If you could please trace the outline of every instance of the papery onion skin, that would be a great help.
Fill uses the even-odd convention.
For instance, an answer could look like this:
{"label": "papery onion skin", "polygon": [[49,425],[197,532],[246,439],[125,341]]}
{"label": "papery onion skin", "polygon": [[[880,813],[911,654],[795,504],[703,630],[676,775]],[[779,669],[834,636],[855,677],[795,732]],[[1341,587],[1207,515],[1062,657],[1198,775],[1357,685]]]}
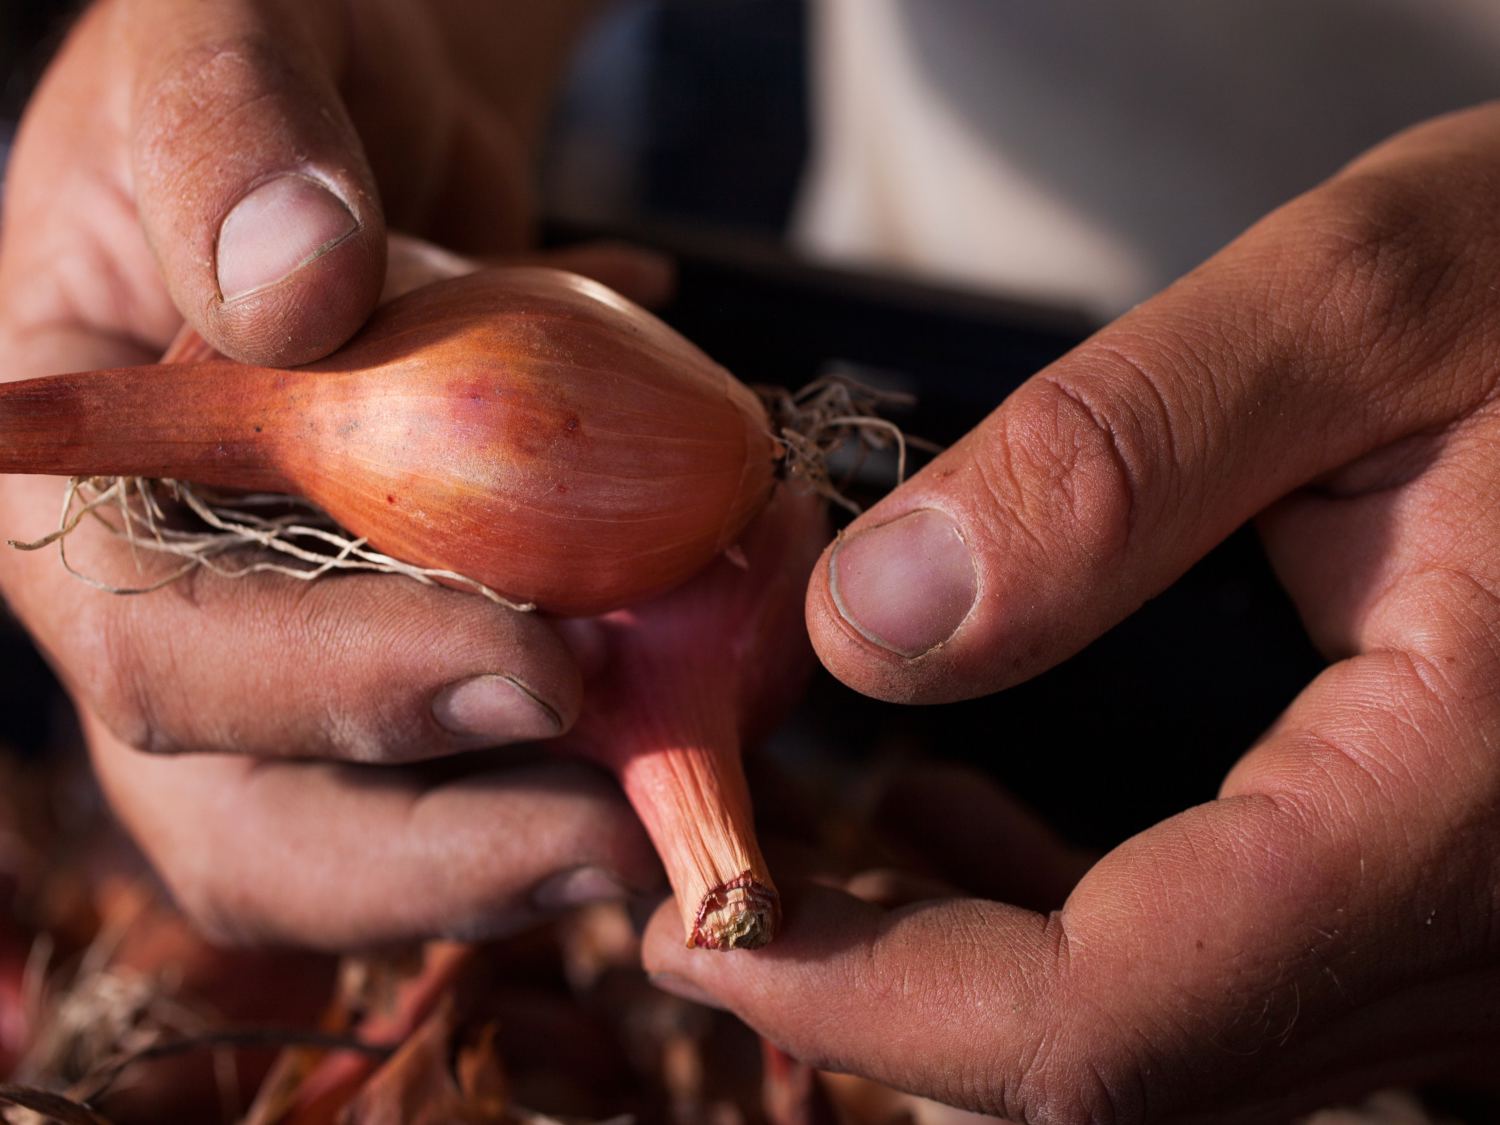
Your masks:
{"label": "papery onion skin", "polygon": [[585,616],[631,605],[681,584],[731,544],[771,494],[778,448],[757,395],[672,330],[601,285],[560,271],[529,268],[481,272],[424,286],[379,309],[362,332],[326,361],[283,372],[217,360],[51,377],[0,386],[0,471],[170,478],[223,487],[281,491],[304,496],[374,547],[407,563],[456,572],[509,598],[560,614]]}

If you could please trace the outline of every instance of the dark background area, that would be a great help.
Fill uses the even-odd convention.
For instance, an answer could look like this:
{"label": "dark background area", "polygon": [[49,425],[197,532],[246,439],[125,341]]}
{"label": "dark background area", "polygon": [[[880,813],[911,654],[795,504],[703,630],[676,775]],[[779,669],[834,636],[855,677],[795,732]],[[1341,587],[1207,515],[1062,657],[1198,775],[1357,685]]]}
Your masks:
{"label": "dark background area", "polygon": [[0,120],[9,126],[16,120],[36,79],[44,68],[70,16],[81,5],[63,0],[5,0],[0,6]]}
{"label": "dark background area", "polygon": [[[805,12],[794,0],[673,0],[625,4],[595,39],[563,104],[546,167],[549,196],[566,202],[547,230],[554,241],[606,228],[672,249],[681,260],[681,295],[664,315],[746,381],[797,384],[838,369],[916,393],[920,404],[900,420],[911,432],[952,442],[1030,373],[1084,336],[1091,325],[1074,313],[879,277],[814,268],[793,258],[781,245],[808,145]],[[991,772],[1080,841],[1104,847],[1192,803],[1212,798],[1225,769],[1319,667],[1250,533],[1242,531],[1163,595],[1075,659],[1036,680],[989,699],[941,708],[902,708],[866,701],[821,675],[786,747],[817,745],[852,765],[893,749],[957,758]],[[56,737],[57,691],[23,634],[12,623],[3,634],[0,737],[35,752]],[[13,122],[72,5],[14,0],[0,7],[0,111]]]}

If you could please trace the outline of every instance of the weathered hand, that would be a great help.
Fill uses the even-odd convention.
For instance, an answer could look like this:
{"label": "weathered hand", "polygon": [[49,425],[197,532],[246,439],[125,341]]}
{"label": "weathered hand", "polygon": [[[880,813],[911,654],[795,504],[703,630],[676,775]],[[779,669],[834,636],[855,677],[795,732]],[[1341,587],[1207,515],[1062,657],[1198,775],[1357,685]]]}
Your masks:
{"label": "weathered hand", "polygon": [[[578,714],[583,687],[571,652],[548,623],[460,593],[372,575],[308,584],[268,574],[232,581],[201,573],[150,596],[124,599],[91,589],[66,574],[51,551],[25,555],[0,547],[0,586],[80,705],[101,775],[118,809],[191,912],[221,932],[329,945],[501,928],[573,899],[656,884],[657,866],[637,822],[608,781],[578,764],[537,761],[514,770],[491,758],[423,768],[408,763],[562,732]],[[323,354],[350,336],[374,305],[386,274],[386,218],[476,253],[518,250],[526,226],[524,145],[531,95],[518,87],[513,97],[466,78],[458,6],[412,0],[294,3],[266,0],[109,0],[84,14],[30,105],[8,169],[0,276],[0,367],[7,378],[154,361],[186,318],[218,347],[248,359],[286,363]],[[45,477],[0,479],[0,534],[27,540],[56,527],[63,482]],[[80,569],[121,586],[144,585],[135,554],[121,541],[85,525],[68,542]],[[659,265],[619,250],[566,260],[647,298],[662,284]],[[560,52],[562,39],[500,37],[491,63],[514,83]],[[543,23],[534,6],[498,3],[481,15]],[[339,763],[402,764],[387,775]]]}
{"label": "weathered hand", "polygon": [[1216,801],[1185,811],[1114,849],[1083,876],[1061,908],[1047,915],[985,900],[932,901],[888,912],[831,890],[811,890],[789,914],[784,939],[754,956],[689,955],[664,918],[652,930],[647,963],[709,993],[797,1055],[1024,1122],[1284,1121],[1297,1110],[1362,1089],[1488,1065],[1500,1043],[1500,756],[1500,407],[1497,403],[1500,108],[1489,106],[1430,123],[1394,139],[1263,221],[1212,260],[1033,378],[962,442],[851,527],[816,570],[807,605],[815,645],[830,670],[856,688],[887,699],[934,703],[999,690],[1062,660],[1161,590],[1238,524],[1257,519],[1273,564],[1330,664],[1227,776]]}

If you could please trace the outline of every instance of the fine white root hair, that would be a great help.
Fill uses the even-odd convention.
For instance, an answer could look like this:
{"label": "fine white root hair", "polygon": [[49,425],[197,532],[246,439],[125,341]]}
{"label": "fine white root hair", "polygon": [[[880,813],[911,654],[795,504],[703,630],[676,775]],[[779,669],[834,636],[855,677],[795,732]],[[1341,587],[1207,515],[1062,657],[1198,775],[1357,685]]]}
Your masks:
{"label": "fine white root hair", "polygon": [[[402,575],[427,585],[442,584],[466,588],[510,609],[529,612],[535,606],[510,601],[483,584],[451,571],[414,566],[369,548],[365,539],[347,536],[332,519],[304,499],[276,494],[226,495],[181,481],[128,477],[71,478],[66,489],[58,528],[33,542],[9,541],[12,548],[31,552],[57,543],[60,559],[70,574],[93,587],[118,595],[145,594],[162,588],[200,567],[224,577],[237,578],[257,573],[273,573],[308,582],[334,571],[362,571]],[[115,586],[77,569],[67,556],[67,538],[86,518],[97,521],[137,550],[181,559],[181,564],[139,586]],[[168,512],[166,503],[173,503],[192,516],[196,527]]]}

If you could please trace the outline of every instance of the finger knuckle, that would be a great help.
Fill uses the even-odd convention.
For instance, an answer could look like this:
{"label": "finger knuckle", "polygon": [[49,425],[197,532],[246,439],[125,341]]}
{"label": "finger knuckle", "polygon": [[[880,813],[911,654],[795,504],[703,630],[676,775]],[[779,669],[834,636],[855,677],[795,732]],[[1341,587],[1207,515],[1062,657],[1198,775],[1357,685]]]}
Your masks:
{"label": "finger knuckle", "polygon": [[161,721],[158,694],[160,681],[148,671],[141,649],[141,638],[132,618],[127,613],[103,612],[88,615],[88,621],[80,631],[81,646],[75,653],[74,667],[70,669],[88,705],[116,738],[136,751],[163,755],[179,753],[185,748]]}
{"label": "finger knuckle", "polygon": [[391,701],[373,702],[370,707],[362,709],[344,704],[328,708],[320,728],[324,743],[323,756],[356,764],[387,765],[410,764],[431,758],[437,753],[432,735],[413,720],[414,708],[403,697],[400,707]]}
{"label": "finger knuckle", "polygon": [[[1117,1049],[1109,1052],[1080,1045],[1079,1040],[1060,1031],[1040,1043],[1017,1082],[1010,1089],[999,1092],[993,1103],[1008,1116],[1035,1125],[1138,1125],[1149,1119],[1146,1092],[1146,1067]],[[1097,1041],[1109,1042],[1111,1038],[1101,1035]]]}
{"label": "finger knuckle", "polygon": [[311,745],[298,748],[300,753],[312,753],[319,757],[358,764],[385,765],[404,765],[428,759],[441,751],[434,720],[423,721],[428,711],[405,690],[388,685],[370,684],[367,691],[350,691],[347,684],[341,688],[333,687],[328,698],[314,705],[315,727],[308,733]]}
{"label": "finger knuckle", "polygon": [[1385,650],[1401,694],[1432,714],[1429,723],[1444,722],[1463,728],[1484,729],[1500,706],[1500,584],[1466,566],[1434,563],[1413,571],[1388,591],[1370,610],[1370,627],[1400,641]]}
{"label": "finger knuckle", "polygon": [[215,874],[209,863],[199,862],[187,866],[169,865],[161,872],[174,902],[196,931],[212,944],[228,948],[260,945],[273,938],[270,930],[262,924],[257,906],[235,883]]}
{"label": "finger knuckle", "polygon": [[[985,480],[999,510],[1012,510],[1033,534],[1064,535],[1076,553],[1100,568],[1117,559],[1129,547],[1142,499],[1150,485],[1145,476],[1151,470],[1143,453],[1146,440],[1141,414],[1119,393],[1106,392],[1098,380],[1057,372],[1038,377],[992,437],[982,462],[991,469]],[[1112,367],[1129,367],[1116,357],[1101,350],[1094,353]],[[1093,365],[1090,356],[1075,354],[1077,363]]]}
{"label": "finger knuckle", "polygon": [[1040,955],[1031,979],[1044,982],[1028,1000],[1029,1010],[1036,1014],[1037,1035],[1000,1064],[968,1076],[967,1085],[983,1093],[975,1103],[1003,1116],[1032,1125],[1131,1125],[1151,1119],[1148,1079],[1155,1068],[1145,1053],[1143,1035],[1103,1009],[1099,1001],[1075,982],[1081,964],[1063,911],[1051,913],[1045,926],[1050,939],[1049,953]]}
{"label": "finger knuckle", "polygon": [[423,667],[422,653],[430,663],[451,639],[422,612],[422,603],[395,596],[371,608],[368,602],[336,597],[337,591],[329,590],[326,597],[299,597],[276,615],[282,633],[300,650],[314,656],[318,663],[342,667],[349,673],[330,684],[321,700],[321,735],[328,756],[354,762],[399,764],[431,757],[441,745],[422,680],[412,672]]}
{"label": "finger knuckle", "polygon": [[415,660],[401,660],[404,640],[386,628],[380,601],[365,596],[371,588],[359,575],[340,582],[297,583],[275,576],[241,579],[241,586],[232,592],[237,634],[246,661],[260,669],[262,690],[279,698],[277,710],[216,734],[223,748],[271,756],[298,756],[377,764],[403,763],[427,756],[433,741],[423,727]]}

